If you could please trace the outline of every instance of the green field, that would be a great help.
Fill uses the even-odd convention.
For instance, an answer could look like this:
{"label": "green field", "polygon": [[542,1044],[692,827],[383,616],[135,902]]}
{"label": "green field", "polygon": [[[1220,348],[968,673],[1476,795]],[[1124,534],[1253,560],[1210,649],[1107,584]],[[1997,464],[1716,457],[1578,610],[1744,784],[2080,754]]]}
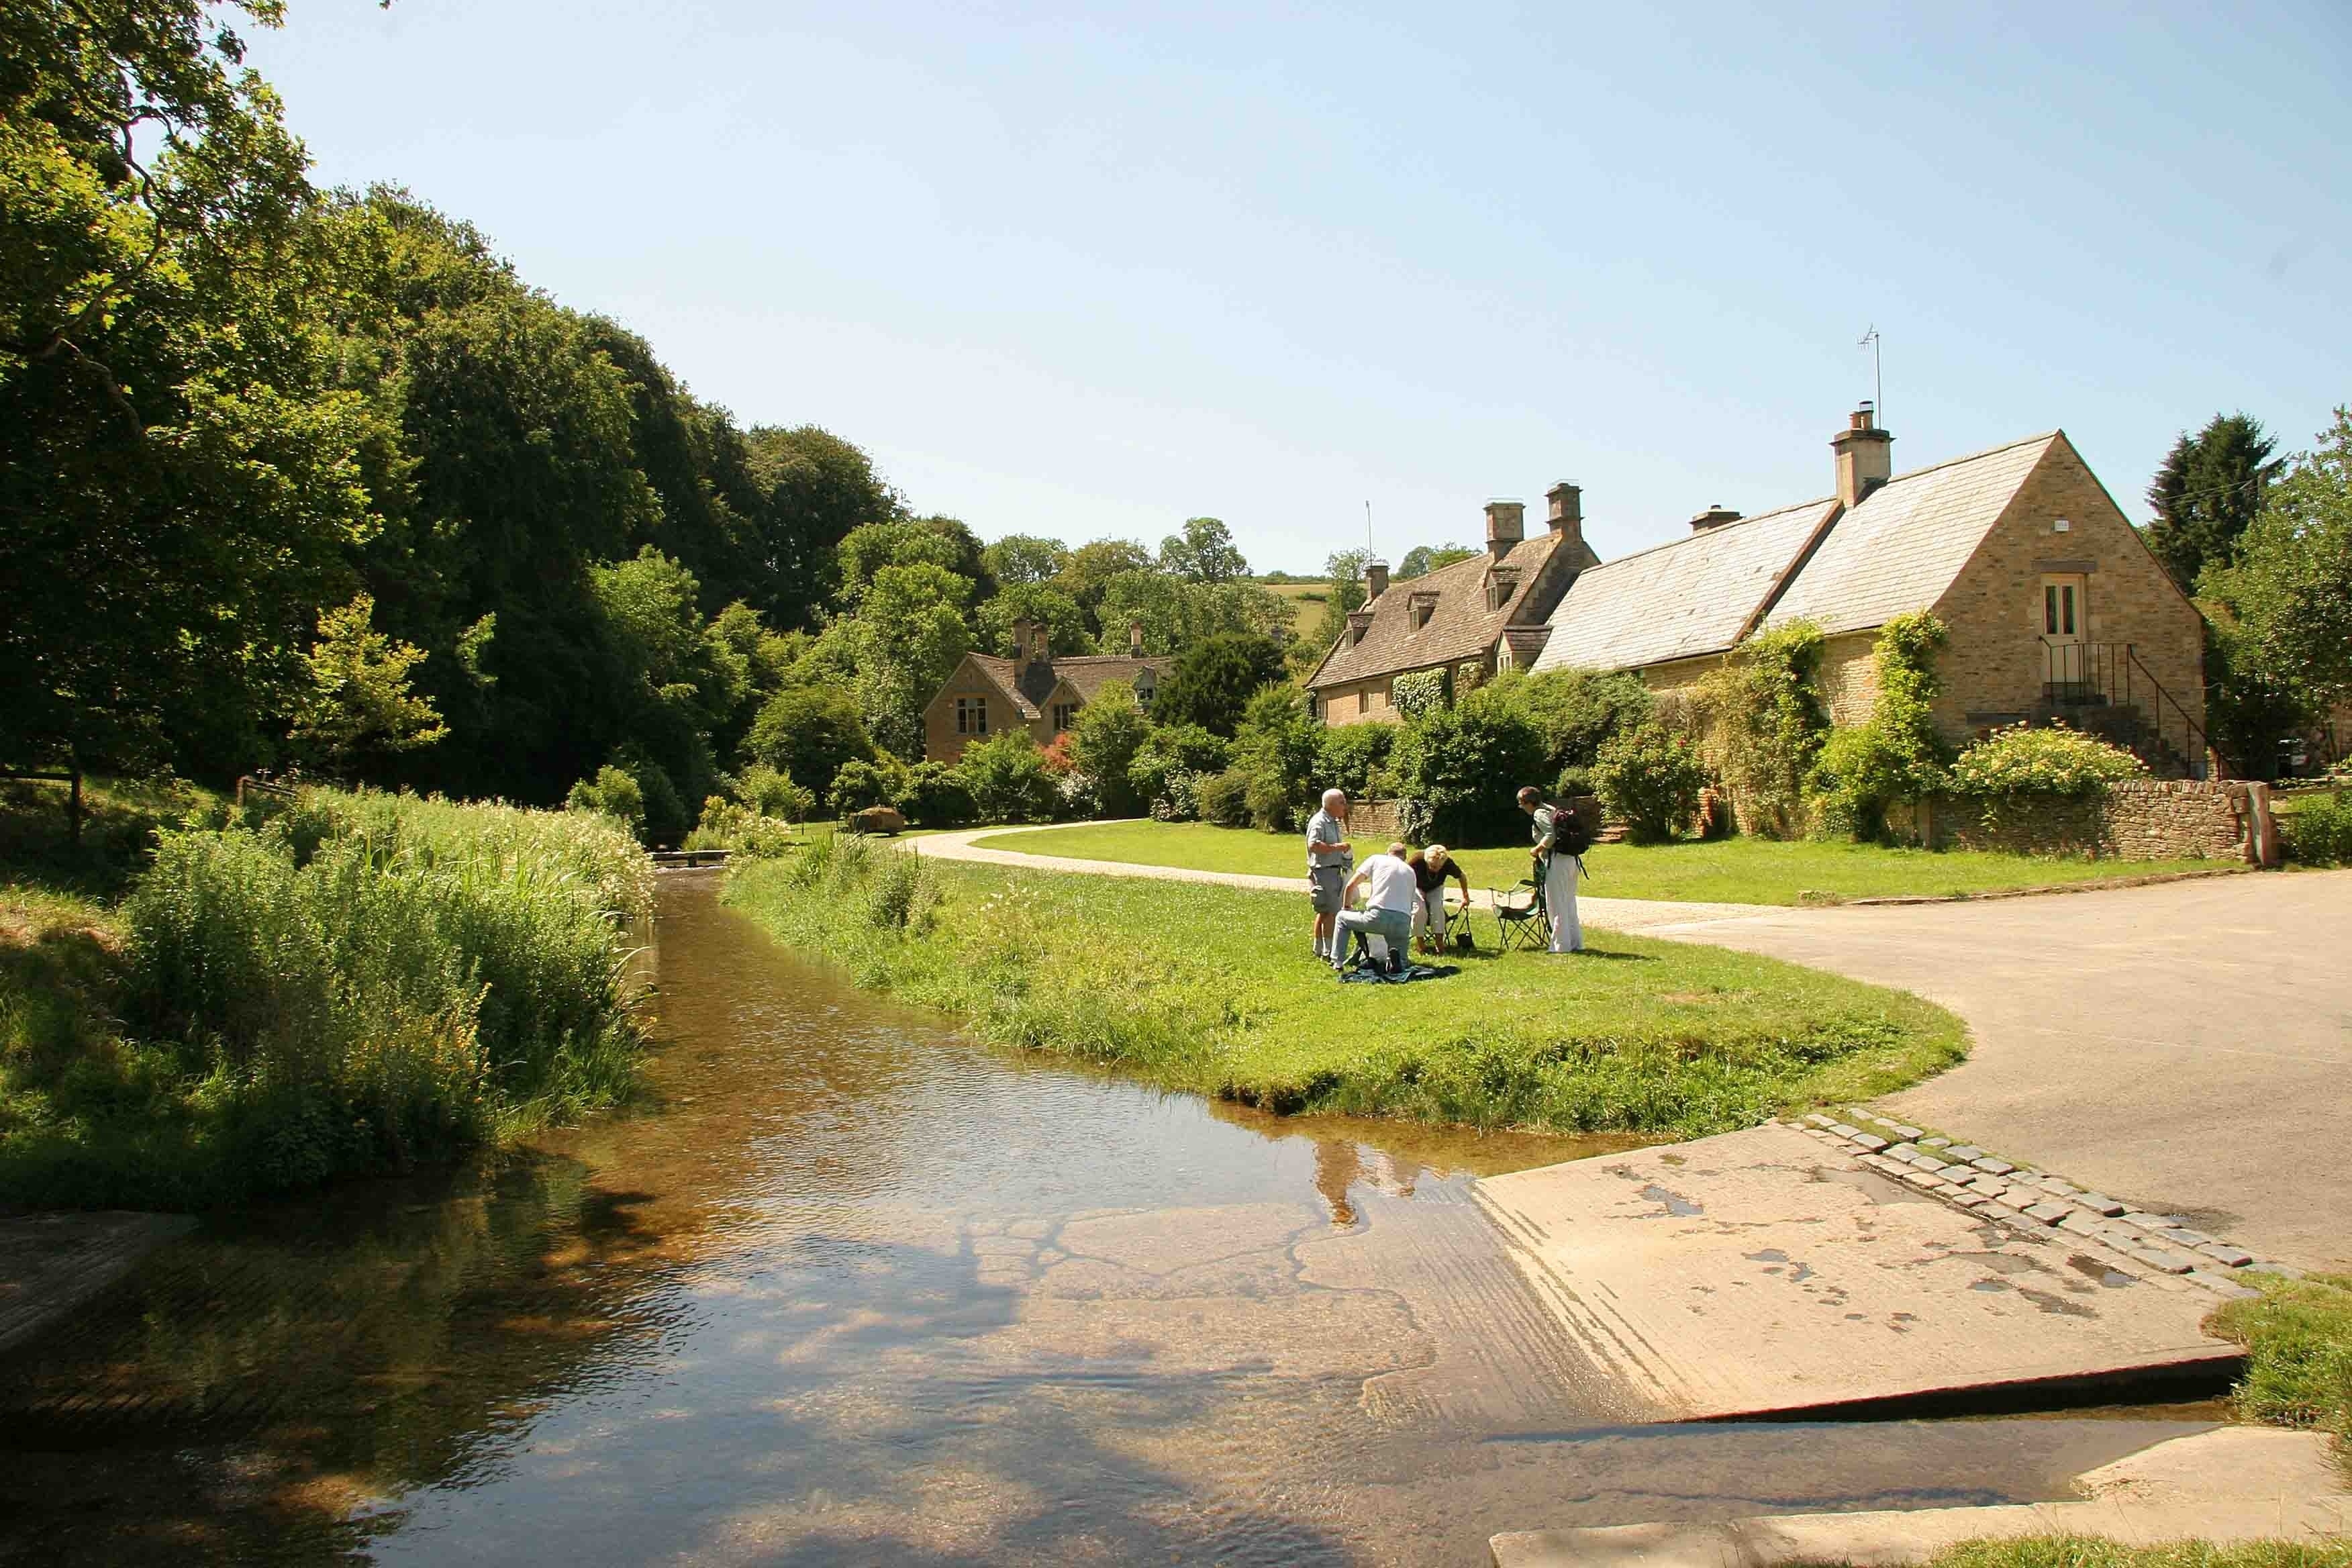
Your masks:
{"label": "green field", "polygon": [[956,1015],[992,1042],[1116,1067],[1164,1085],[1276,1109],[1381,1114],[1473,1126],[1700,1135],[1753,1124],[1781,1110],[1876,1096],[1943,1068],[1962,1055],[1964,1030],[1955,1016],[1912,995],[1722,949],[1603,934],[1585,955],[1475,955],[1448,978],[1402,986],[1342,984],[1312,957],[1304,904],[1288,895],[1159,881],[946,864],[848,839],[782,861],[739,863],[726,893],[782,942],[841,961],[858,984]]}
{"label": "green field", "polygon": [[[2116,877],[2219,868],[2209,860],[2120,861],[2033,858],[1969,851],[1927,851],[1849,844],[1732,838],[1718,841],[1598,846],[1588,857],[1584,894],[1591,897],[1789,905],[1880,897],[1961,895]],[[1189,823],[1124,822],[1084,825],[982,837],[979,846],[1016,852],[1271,876],[1304,877],[1304,852],[1299,837]],[[1515,847],[1460,852],[1474,888],[1508,887],[1528,873],[1528,853]],[[1359,860],[1377,846],[1359,840]]]}

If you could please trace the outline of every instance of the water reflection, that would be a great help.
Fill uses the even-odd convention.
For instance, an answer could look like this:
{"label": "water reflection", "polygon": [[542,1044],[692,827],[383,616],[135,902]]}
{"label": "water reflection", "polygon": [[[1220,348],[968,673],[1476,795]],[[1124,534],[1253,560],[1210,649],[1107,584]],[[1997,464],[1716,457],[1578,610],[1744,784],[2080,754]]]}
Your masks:
{"label": "water reflection", "polygon": [[656,953],[662,1037],[650,1110],[560,1135],[499,1169],[376,1184],[218,1223],[161,1255],[91,1312],[0,1363],[0,1542],[42,1562],[541,1562],[1472,1561],[1488,1531],[1615,1508],[1617,1519],[1748,1511],[1753,1492],[1853,1506],[2042,1495],[2087,1444],[2105,1457],[2132,1445],[2062,1424],[1923,1429],[1906,1447],[1827,1433],[1800,1447],[1789,1429],[1623,1432],[1466,1198],[1469,1174],[1559,1159],[1582,1146],[1324,1119],[1284,1121],[989,1053],[780,953],[691,879],[667,882]]}

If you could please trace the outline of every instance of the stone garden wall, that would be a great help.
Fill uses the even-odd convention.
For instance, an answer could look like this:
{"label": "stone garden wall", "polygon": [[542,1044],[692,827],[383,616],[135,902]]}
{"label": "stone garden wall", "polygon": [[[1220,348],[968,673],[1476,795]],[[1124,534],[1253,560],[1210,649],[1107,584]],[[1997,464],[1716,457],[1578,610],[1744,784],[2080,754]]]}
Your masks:
{"label": "stone garden wall", "polygon": [[1938,796],[1929,808],[1929,837],[1937,847],[2042,855],[2066,854],[2127,859],[2199,858],[2263,864],[2275,857],[2265,785],[2233,782],[2135,781],[2112,785],[2104,798],[2025,797],[1990,804],[1973,797]]}

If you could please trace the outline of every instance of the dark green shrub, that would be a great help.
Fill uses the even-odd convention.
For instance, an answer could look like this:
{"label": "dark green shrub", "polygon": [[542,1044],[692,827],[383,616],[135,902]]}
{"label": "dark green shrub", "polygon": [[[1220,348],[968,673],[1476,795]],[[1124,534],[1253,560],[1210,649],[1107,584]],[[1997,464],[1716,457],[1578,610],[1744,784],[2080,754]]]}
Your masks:
{"label": "dark green shrub", "polygon": [[1097,807],[1103,815],[1119,817],[1138,816],[1149,805],[1149,798],[1138,795],[1130,779],[1131,765],[1152,731],[1151,721],[1143,713],[1129,685],[1120,680],[1104,683],[1080,710],[1066,737],[1068,753],[1076,770],[1090,782]]}
{"label": "dark green shrub", "polygon": [[2352,795],[2339,789],[2326,800],[2308,801],[2293,813],[2280,816],[2287,857],[2305,865],[2323,866],[2352,864]]}
{"label": "dark green shrub", "polygon": [[1307,713],[1303,694],[1295,688],[1268,685],[1249,700],[1232,749],[1233,763],[1249,781],[1246,792],[1250,818],[1264,827],[1286,826],[1321,789],[1315,777],[1324,726]]}
{"label": "dark green shrub", "polygon": [[1515,691],[1515,700],[1541,733],[1547,762],[1553,767],[1591,764],[1609,739],[1650,719],[1655,703],[1641,678],[1629,672],[1570,668],[1528,675],[1506,674],[1493,683],[1493,689]]}
{"label": "dark green shrub", "polygon": [[897,804],[913,826],[938,828],[961,826],[974,821],[975,810],[973,800],[961,774],[950,765],[931,760],[914,765]]}
{"label": "dark green shrub", "polygon": [[1043,822],[1054,819],[1062,799],[1039,750],[1026,731],[1013,729],[968,746],[956,768],[972,801],[977,819],[985,822]]}
{"label": "dark green shrub", "polygon": [[1933,664],[1948,636],[1942,621],[1923,611],[1895,616],[1881,628],[1873,654],[1880,689],[1869,720],[1862,725],[1832,731],[1822,749],[1813,781],[1822,795],[1822,824],[1826,831],[1866,841],[1885,837],[1885,807],[1896,800],[1916,799],[1944,786],[1948,750],[1933,724],[1932,703],[1941,686]]}
{"label": "dark green shrub", "polygon": [[845,817],[856,811],[877,805],[895,805],[905,778],[879,762],[854,761],[843,763],[831,782],[825,796],[828,807],[837,817]]}
{"label": "dark green shrub", "polygon": [[1164,820],[1187,820],[1197,814],[1195,784],[1202,778],[1222,772],[1228,766],[1230,748],[1226,742],[1197,725],[1155,725],[1129,765],[1129,782],[1136,795],[1149,805],[1152,815]]}
{"label": "dark green shrub", "polygon": [[1250,776],[1238,767],[1218,773],[1200,776],[1195,786],[1196,804],[1201,820],[1218,826],[1235,827],[1249,826],[1250,818],[1248,797]]}
{"label": "dark green shrub", "polygon": [[[573,784],[565,802],[568,810],[606,816],[625,825],[632,835],[642,837],[645,829],[646,811],[644,795],[635,777],[621,769],[608,764],[601,769],[593,780],[585,779]],[[306,844],[299,836],[295,840],[298,854],[306,857],[317,841],[314,837]]]}
{"label": "dark green shrub", "polygon": [[1515,806],[1516,789],[1526,784],[1541,784],[1549,775],[1542,736],[1517,699],[1521,683],[1507,679],[1463,695],[1453,707],[1434,709],[1402,727],[1390,763],[1398,795],[1412,807],[1404,831],[1408,838],[1437,838],[1456,847],[1509,842],[1525,836],[1525,821]]}
{"label": "dark green shrub", "polygon": [[1398,727],[1382,723],[1357,723],[1323,729],[1319,739],[1314,779],[1320,788],[1340,788],[1352,798],[1370,798],[1384,795],[1389,784],[1385,770],[1398,737]]}
{"label": "dark green shrub", "polygon": [[754,720],[746,740],[746,750],[754,759],[790,775],[800,785],[813,792],[827,790],[843,765],[851,761],[873,761],[877,751],[866,731],[856,700],[847,690],[833,686],[787,688],[770,699]]}
{"label": "dark green shrub", "polygon": [[1654,841],[1675,837],[1693,824],[1707,778],[1704,763],[1692,741],[1654,721],[1613,738],[1603,748],[1592,769],[1593,782],[1607,812],[1624,820],[1636,838]]}

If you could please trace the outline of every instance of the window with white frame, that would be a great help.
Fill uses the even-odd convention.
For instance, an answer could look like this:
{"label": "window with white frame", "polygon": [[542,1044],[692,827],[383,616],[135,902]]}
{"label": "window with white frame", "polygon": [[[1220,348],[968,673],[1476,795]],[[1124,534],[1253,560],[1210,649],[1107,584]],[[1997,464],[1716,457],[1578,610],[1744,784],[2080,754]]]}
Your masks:
{"label": "window with white frame", "polygon": [[989,732],[987,703],[985,698],[960,697],[955,700],[955,721],[957,733],[966,735],[984,735]]}

